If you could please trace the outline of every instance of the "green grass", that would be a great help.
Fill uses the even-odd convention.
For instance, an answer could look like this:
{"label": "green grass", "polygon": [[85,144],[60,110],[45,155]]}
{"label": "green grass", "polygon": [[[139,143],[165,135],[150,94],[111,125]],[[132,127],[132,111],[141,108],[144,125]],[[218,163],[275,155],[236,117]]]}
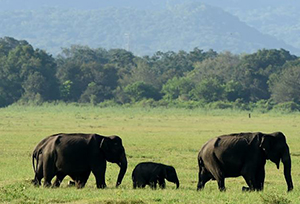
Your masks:
{"label": "green grass", "polygon": [[[274,113],[264,114],[254,112],[250,119],[247,112],[224,110],[218,110],[210,111],[198,109],[193,110],[160,108],[150,109],[117,107],[113,108],[83,107],[72,105],[45,105],[37,107],[11,106],[0,110],[0,202],[5,203],[228,203],[299,203],[300,192],[298,186],[300,175],[300,140],[299,135],[300,117],[299,113],[289,114],[278,114]],[[60,188],[56,189],[38,188],[31,185],[30,181],[34,175],[31,162],[31,153],[37,143],[46,136],[61,132],[69,133],[73,132],[96,133],[107,135],[115,134],[122,137],[128,160],[128,169],[122,184],[118,189],[114,187],[119,169],[116,164],[109,163],[106,172],[106,182],[109,188],[102,190],[96,189],[94,177],[91,175],[85,188],[80,190],[66,186],[69,178],[65,179]],[[245,182],[241,177],[226,179],[227,192],[219,192],[215,181],[208,182],[204,190],[200,192],[196,191],[198,169],[197,164],[197,154],[202,145],[209,139],[218,135],[244,131],[256,131],[269,132],[282,131],[286,135],[292,157],[292,174],[295,188],[293,192],[286,194],[286,186],[281,167],[278,171],[273,163],[267,161],[265,190],[261,192],[244,193],[240,191]],[[143,161],[153,161],[173,165],[176,169],[180,182],[180,188],[176,190],[174,184],[167,182],[167,188],[163,190],[140,189],[136,190],[132,189],[131,173],[136,164]]]}

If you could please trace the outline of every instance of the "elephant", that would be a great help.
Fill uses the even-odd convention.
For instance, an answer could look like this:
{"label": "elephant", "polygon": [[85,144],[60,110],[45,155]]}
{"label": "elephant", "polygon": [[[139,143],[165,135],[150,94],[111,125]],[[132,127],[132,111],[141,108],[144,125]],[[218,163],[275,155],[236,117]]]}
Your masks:
{"label": "elephant", "polygon": [[165,165],[160,163],[148,162],[142,162],[137,165],[134,169],[132,173],[133,186],[134,190],[137,186],[139,188],[143,188],[147,185],[151,185],[150,186],[152,189],[156,189],[157,185],[157,181],[158,182],[161,189],[165,189],[165,179],[176,184],[176,188],[179,188],[179,182],[175,168],[172,166]]}
{"label": "elephant", "polygon": [[289,191],[293,190],[293,185],[291,173],[291,159],[288,144],[287,146],[285,135],[281,132],[276,132],[269,134],[258,132],[248,132],[244,133],[238,133],[219,136],[208,141],[201,149],[198,155],[198,163],[199,169],[197,189],[198,191],[204,188],[206,182],[212,179],[217,181],[219,190],[221,191],[225,191],[225,178],[243,176],[248,186],[241,189],[251,191],[263,191],[265,175],[265,166],[266,160],[270,160],[275,163],[278,170],[280,161],[281,160],[284,166],[284,174],[287,186],[287,190]]}
{"label": "elephant", "polygon": [[87,181],[91,172],[95,175],[97,188],[105,188],[106,186],[105,179],[106,161],[114,163],[117,163],[120,168],[117,180],[116,187],[120,185],[127,169],[127,160],[125,150],[122,144],[122,139],[118,136],[104,136],[96,134],[70,133],[72,134],[61,133],[53,135],[47,137],[40,142],[33,151],[32,158],[33,167],[35,174],[33,181],[34,185],[41,185],[41,181],[44,177],[44,186],[47,187],[51,186],[51,179],[56,176],[56,179],[53,185],[55,187],[59,187],[65,176],[69,175],[75,182],[78,188],[83,188]]}
{"label": "elephant", "polygon": [[[33,168],[35,173],[35,177],[32,181],[33,184],[38,186],[41,185],[41,180],[43,177],[43,156],[42,152],[44,151],[45,146],[53,140],[57,139],[57,135],[58,137],[64,133],[58,133],[60,134],[55,134],[47,137],[45,138],[40,142],[38,144],[35,148],[32,155],[32,160]],[[82,172],[78,174],[73,173],[72,175],[68,175],[72,178],[73,181],[69,181],[68,186],[77,186],[77,188],[83,188],[90,174],[90,170],[86,172]],[[56,179],[53,184],[53,187],[59,187],[63,179],[64,179],[65,175],[60,172],[57,172],[56,177]],[[35,165],[35,161],[37,162],[36,167]],[[37,168],[39,173],[37,173],[36,169]]]}

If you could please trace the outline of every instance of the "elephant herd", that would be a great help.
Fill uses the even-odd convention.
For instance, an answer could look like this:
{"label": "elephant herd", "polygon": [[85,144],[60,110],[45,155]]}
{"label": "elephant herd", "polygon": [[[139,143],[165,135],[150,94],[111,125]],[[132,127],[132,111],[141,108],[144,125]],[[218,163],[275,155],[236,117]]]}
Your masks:
{"label": "elephant herd", "polygon": [[[266,134],[259,132],[246,132],[219,136],[210,140],[203,145],[198,155],[198,164],[199,168],[197,190],[201,190],[209,180],[216,180],[220,191],[225,191],[225,178],[242,176],[245,180],[248,186],[241,188],[246,191],[263,191],[265,175],[265,166],[266,160],[270,160],[275,163],[278,169],[281,160],[284,167],[284,174],[288,191],[293,190],[293,184],[291,174],[291,159],[289,149],[284,134],[280,132]],[[35,175],[32,181],[35,185],[41,186],[41,180],[44,179],[44,187],[59,187],[65,176],[70,176],[77,188],[83,188],[92,172],[95,177],[97,188],[106,188],[105,180],[106,162],[116,163],[120,168],[116,184],[116,187],[120,185],[127,169],[127,159],[121,138],[117,136],[104,136],[96,134],[84,134],[80,133],[68,134],[61,133],[53,135],[47,137],[37,144],[32,155],[32,162]],[[174,167],[158,163],[148,162],[138,163],[132,173],[133,188],[143,188],[147,185],[154,189],[159,185],[160,188],[165,188],[165,179],[176,184],[177,189],[179,186],[179,180],[176,171]],[[55,176],[56,178],[53,184],[50,183]]]}

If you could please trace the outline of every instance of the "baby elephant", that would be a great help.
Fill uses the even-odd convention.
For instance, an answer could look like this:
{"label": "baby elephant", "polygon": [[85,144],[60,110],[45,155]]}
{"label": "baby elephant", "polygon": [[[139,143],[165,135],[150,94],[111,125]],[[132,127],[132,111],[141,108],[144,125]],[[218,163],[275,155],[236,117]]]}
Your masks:
{"label": "baby elephant", "polygon": [[143,188],[147,185],[149,185],[152,189],[156,189],[158,181],[160,188],[164,189],[165,187],[165,179],[176,184],[176,188],[180,187],[179,186],[179,181],[174,167],[158,163],[148,162],[142,162],[144,163],[139,163],[135,168],[132,173],[133,186],[134,190],[137,186],[139,188]]}

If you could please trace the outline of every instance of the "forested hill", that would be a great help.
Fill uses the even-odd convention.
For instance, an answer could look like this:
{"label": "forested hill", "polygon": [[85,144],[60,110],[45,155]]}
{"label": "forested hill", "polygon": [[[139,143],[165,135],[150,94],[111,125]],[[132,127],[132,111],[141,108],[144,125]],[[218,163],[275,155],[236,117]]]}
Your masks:
{"label": "forested hill", "polygon": [[[234,53],[251,53],[263,48],[284,48],[295,54],[300,53],[300,51],[293,47],[268,35],[264,35],[253,28],[242,22],[236,17],[226,12],[219,8],[196,2],[196,3],[177,4],[171,5],[164,9],[147,9],[149,10],[121,7],[115,8],[107,7],[93,10],[73,9],[67,9],[56,7],[51,8],[47,7],[31,10],[0,10],[0,37],[9,36],[19,39],[25,39],[36,47],[44,49],[53,54],[57,54],[61,51],[61,47],[68,47],[73,44],[87,45],[94,48],[101,47],[108,49],[115,48],[125,48],[137,55],[150,55],[158,51],[175,51],[182,50],[189,51],[196,47],[206,50],[211,49],[218,51],[228,50]],[[148,1],[153,5],[157,4],[157,1]],[[50,5],[44,1],[41,1],[46,6]],[[55,2],[59,5],[58,1]]]}

